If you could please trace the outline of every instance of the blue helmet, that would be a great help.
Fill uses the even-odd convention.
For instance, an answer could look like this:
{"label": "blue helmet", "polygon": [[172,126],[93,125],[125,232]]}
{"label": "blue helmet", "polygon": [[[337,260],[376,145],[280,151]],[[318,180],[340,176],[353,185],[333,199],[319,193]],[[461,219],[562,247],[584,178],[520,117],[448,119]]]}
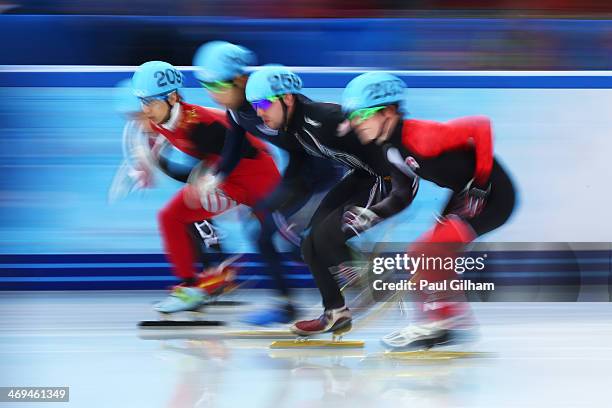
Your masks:
{"label": "blue helmet", "polygon": [[113,94],[114,106],[116,111],[123,114],[128,114],[141,111],[141,105],[137,97],[134,96],[132,84],[132,80],[128,78],[121,81],[114,87]]}
{"label": "blue helmet", "polygon": [[184,82],[182,73],[169,63],[160,61],[149,61],[139,66],[132,77],[133,94],[140,98],[145,98],[155,96],[161,96],[166,95],[181,88]]}
{"label": "blue helmet", "polygon": [[302,81],[300,77],[282,65],[266,65],[259,70],[251,74],[247,82],[246,89],[246,99],[250,102],[260,100],[274,96],[300,93],[302,86]]}
{"label": "blue helmet", "polygon": [[381,106],[391,105],[396,103],[401,104],[404,98],[404,92],[406,85],[401,79],[388,73],[375,71],[360,75],[350,81],[347,85],[343,92],[342,99],[342,108],[345,113],[349,113],[360,109]]}
{"label": "blue helmet", "polygon": [[194,74],[197,79],[204,82],[227,81],[232,80],[237,77],[246,74],[246,67],[256,63],[256,59],[254,53],[244,47],[223,41],[214,41],[202,45],[197,51],[194,57],[193,64],[196,68]]}

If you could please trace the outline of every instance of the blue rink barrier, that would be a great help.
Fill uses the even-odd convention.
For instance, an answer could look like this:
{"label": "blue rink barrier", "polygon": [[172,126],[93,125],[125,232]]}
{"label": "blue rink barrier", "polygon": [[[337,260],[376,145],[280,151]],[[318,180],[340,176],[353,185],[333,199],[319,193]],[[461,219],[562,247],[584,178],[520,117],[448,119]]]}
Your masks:
{"label": "blue rink barrier", "polygon": [[[93,173],[93,169],[115,166],[120,160],[119,143],[111,133],[120,130],[121,120],[116,119],[117,127],[101,108],[86,118],[95,120],[94,124],[56,113],[70,111],[61,104],[31,108],[30,101],[36,99],[40,88],[48,88],[42,95],[58,95],[67,90],[71,96],[86,94],[89,101],[105,100],[92,98],[90,94],[107,92],[118,81],[129,76],[134,67],[74,67],[0,66],[0,90],[10,97],[18,93],[28,110],[20,110],[9,104],[5,105],[9,122],[5,138],[15,137],[15,145],[0,160],[7,170],[3,190],[14,194],[5,196],[6,202],[3,212],[3,242],[11,244],[0,257],[0,290],[69,290],[162,289],[175,283],[169,267],[159,247],[145,246],[142,251],[148,254],[115,254],[116,246],[104,246],[122,232],[147,228],[154,224],[153,218],[141,219],[134,216],[136,210],[151,209],[153,198],[124,206],[125,216],[117,220],[131,223],[114,230],[111,225],[101,231],[105,240],[99,245],[97,235],[80,235],[98,227],[96,223],[85,223],[93,217],[111,221],[118,217],[103,206],[106,185],[113,171]],[[611,251],[557,252],[502,253],[491,275],[502,285],[535,285],[543,283],[562,286],[588,283],[609,284]],[[612,71],[394,71],[413,88],[564,88],[612,88]],[[298,68],[309,91],[324,87],[327,94],[335,92],[363,70],[318,67]],[[41,134],[29,119],[33,113],[40,114],[48,122],[58,126],[50,131],[65,131],[60,125],[76,127],[58,147],[30,143],[29,140],[45,140],[48,130]],[[241,272],[239,280],[249,280],[253,287],[270,287],[270,281],[258,255],[250,254],[240,260]],[[294,287],[314,287],[311,275],[303,264],[288,262],[286,268],[290,284]],[[46,198],[35,212],[20,207],[33,196]],[[64,165],[74,165],[77,171],[91,171],[90,183],[81,183],[82,174],[64,169]],[[101,134],[109,133],[106,140],[99,135],[80,138],[80,129],[90,127]],[[41,190],[54,195],[24,195],[25,201],[19,198],[23,186],[28,187],[26,193],[37,193]],[[184,67],[188,87],[197,87],[188,67]],[[39,179],[35,165],[45,165],[48,169],[43,180]],[[48,254],[11,255],[21,248]],[[580,260],[579,274],[570,262],[577,253]],[[146,229],[151,235],[127,236],[127,239],[156,236],[155,230]],[[85,249],[76,247],[88,240],[92,244]],[[24,226],[36,225],[38,230],[28,231]],[[433,208],[433,202],[424,202],[426,208]],[[62,201],[62,206],[53,207],[54,201]],[[420,226],[412,220],[411,229]],[[75,235],[63,235],[64,229]],[[229,249],[230,252],[239,252],[243,249]],[[523,263],[517,256],[527,257]],[[83,150],[85,154],[71,154]],[[82,254],[64,254],[73,251]]]}
{"label": "blue rink barrier", "polygon": [[[0,290],[112,290],[163,289],[177,283],[163,254],[57,254],[53,255],[0,255]],[[462,276],[467,279],[489,281],[504,286],[537,286],[542,285],[562,288],[575,287],[582,285],[608,285],[612,276],[611,250],[558,251],[535,251],[489,251],[488,269],[480,274],[467,273]],[[238,282],[246,282],[249,288],[270,288],[270,279],[259,256],[255,254],[246,254],[234,264],[239,268]],[[314,288],[314,282],[307,268],[301,263],[286,261],[285,265],[288,281],[293,288]],[[230,254],[212,254],[212,260],[219,262]]]}
{"label": "blue rink barrier", "polygon": [[[162,289],[177,283],[163,254],[58,254],[54,255],[0,255],[0,290],[102,290],[133,289]],[[252,287],[269,287],[269,279],[258,256],[254,254],[245,254],[234,264],[239,270],[239,282],[252,281]],[[293,262],[285,262],[290,283],[296,287],[312,287],[312,278],[304,266]],[[219,262],[232,254],[209,254],[212,263]]]}
{"label": "blue rink barrier", "polygon": [[[535,89],[612,89],[612,71],[392,71],[406,82],[409,88],[486,88],[495,89],[512,88]],[[87,67],[83,66],[42,68],[17,66],[0,66],[0,87],[111,87],[132,74],[134,67],[117,67],[115,72],[112,67]],[[300,74],[307,88],[343,88],[355,75],[368,71],[364,69],[332,70],[327,67],[293,67],[295,71]],[[191,72],[193,67],[183,67],[187,87],[197,88],[199,86]]]}

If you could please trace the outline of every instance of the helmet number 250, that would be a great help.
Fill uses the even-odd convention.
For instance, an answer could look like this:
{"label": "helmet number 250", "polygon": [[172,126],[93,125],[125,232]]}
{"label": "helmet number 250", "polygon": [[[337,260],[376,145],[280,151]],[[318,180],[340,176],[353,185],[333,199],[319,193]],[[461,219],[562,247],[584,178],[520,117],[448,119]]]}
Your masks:
{"label": "helmet number 250", "polygon": [[268,80],[270,84],[272,91],[275,92],[290,91],[298,89],[301,87],[301,81],[298,76],[287,74],[275,74],[268,77]]}

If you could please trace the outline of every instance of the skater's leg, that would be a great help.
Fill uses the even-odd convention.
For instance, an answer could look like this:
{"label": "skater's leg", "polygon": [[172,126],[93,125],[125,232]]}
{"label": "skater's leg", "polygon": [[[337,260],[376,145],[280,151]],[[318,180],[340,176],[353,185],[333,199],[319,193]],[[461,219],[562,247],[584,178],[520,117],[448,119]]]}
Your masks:
{"label": "skater's leg", "polygon": [[[491,177],[491,191],[483,211],[473,218],[462,218],[453,213],[463,198],[458,192],[452,196],[444,211],[442,220],[436,224],[432,230],[425,234],[408,250],[413,254],[431,256],[457,256],[466,243],[470,242],[479,236],[495,229],[504,224],[512,213],[515,203],[515,192],[510,179],[498,163],[495,161]],[[424,322],[420,325],[412,325],[385,336],[382,342],[391,347],[406,347],[423,340],[434,341],[438,338],[447,338],[449,331],[471,327],[473,323],[469,306],[462,291],[447,291],[430,292],[417,291],[415,306]],[[457,278],[453,271],[437,270],[423,270],[415,272],[413,279],[420,288],[419,281],[437,282]]]}
{"label": "skater's leg", "polygon": [[194,247],[192,238],[189,231],[194,222],[210,218],[227,210],[238,203],[221,193],[210,194],[205,201],[207,205],[205,209],[198,201],[194,206],[194,194],[191,186],[186,186],[159,212],[159,225],[166,254],[173,268],[175,275],[183,281],[183,285],[174,289],[168,298],[156,305],[156,310],[167,313],[197,308],[207,300],[209,288],[205,285],[200,288],[197,276],[197,272],[194,265],[197,261],[197,252]]}
{"label": "skater's leg", "polygon": [[217,273],[207,273],[198,281],[194,264],[197,260],[197,252],[194,248],[188,232],[194,222],[200,222],[222,213],[240,204],[253,205],[267,195],[277,184],[280,176],[271,156],[262,152],[254,159],[242,159],[234,170],[220,185],[205,192],[201,191],[190,185],[182,189],[159,214],[159,224],[165,250],[176,276],[183,280],[183,286],[177,289],[180,293],[173,293],[169,302],[162,302],[161,310],[172,311],[186,303],[197,304],[197,298],[190,303],[184,294],[197,295],[199,291],[202,298],[220,293],[227,287],[233,275],[230,271]]}
{"label": "skater's leg", "polygon": [[322,296],[324,309],[334,309],[344,307],[344,300],[338,283],[331,272],[333,268],[352,260],[353,255],[346,242],[353,235],[342,231],[342,217],[346,208],[350,206],[365,206],[370,196],[372,188],[376,181],[374,177],[363,176],[362,174],[351,174],[344,179],[326,195],[313,217],[309,234],[302,243],[302,252],[305,262],[309,267]]}
{"label": "skater's leg", "polygon": [[[496,159],[490,177],[491,189],[487,199],[486,204],[481,213],[476,217],[464,219],[470,226],[478,238],[479,237],[504,225],[511,215],[514,209],[516,201],[516,194],[515,189],[511,180],[506,172]],[[442,214],[444,217],[453,214],[462,199],[461,194],[453,194],[445,208]]]}
{"label": "skater's leg", "polygon": [[317,260],[313,234],[311,232],[303,241],[301,246],[303,259],[309,267],[309,268],[321,295],[323,306],[326,309],[340,308],[344,306],[344,299],[340,291],[340,289],[332,274],[325,270],[325,263],[318,264]]}
{"label": "skater's leg", "polygon": [[295,318],[295,309],[291,301],[291,291],[285,275],[282,263],[282,255],[277,250],[273,241],[273,236],[282,226],[277,222],[278,218],[285,219],[297,211],[308,201],[312,194],[307,184],[299,178],[289,178],[282,181],[272,194],[256,206],[255,210],[260,216],[261,228],[257,240],[258,248],[263,261],[266,265],[266,269],[272,280],[273,288],[277,294],[277,298],[271,308],[249,314],[242,319],[246,323],[260,325],[289,322]]}
{"label": "skater's leg", "polygon": [[[421,346],[431,346],[448,341],[453,333],[465,332],[473,326],[470,309],[463,292],[458,290],[444,289],[431,290],[422,288],[421,284],[433,285],[459,278],[453,270],[444,269],[441,264],[436,266],[423,266],[416,270],[411,279],[416,285],[416,290],[412,292],[418,322],[393,332],[383,337],[382,342],[387,346],[393,348],[399,348]],[[429,231],[408,248],[408,255],[423,259],[423,265],[429,265],[429,259],[442,259],[446,260],[452,257],[456,257],[465,244],[473,240],[475,235],[470,225],[456,215],[449,215],[441,220]]]}
{"label": "skater's leg", "polygon": [[283,272],[282,259],[282,255],[278,253],[274,245],[272,238],[276,230],[276,226],[273,220],[272,214],[268,213],[262,221],[260,233],[257,240],[258,249],[263,260],[267,267],[267,271],[273,282],[274,288],[278,295],[288,300],[290,297],[291,293]]}
{"label": "skater's leg", "polygon": [[209,268],[212,266],[210,254],[204,249],[205,245],[201,236],[195,224],[190,224],[192,225],[188,228],[188,232],[191,238],[196,256],[196,257],[204,270]]}
{"label": "skater's leg", "polygon": [[311,272],[322,297],[322,301],[324,309],[337,309],[345,306],[344,298],[341,293],[339,284],[331,272],[331,268],[337,266],[341,263],[351,260],[351,255],[349,249],[345,244],[346,237],[342,231],[340,223],[341,217],[341,211],[335,211],[331,213],[319,223],[313,226],[309,234],[304,240],[302,244],[302,255]]}
{"label": "skater's leg", "polygon": [[350,312],[345,306],[345,302],[338,282],[331,271],[340,265],[352,260],[352,253],[346,242],[352,235],[342,231],[342,217],[347,207],[354,206],[366,206],[371,196],[372,189],[376,184],[376,178],[357,174],[351,174],[345,178],[333,189],[326,196],[312,221],[310,233],[304,240],[302,244],[302,253],[305,261],[310,269],[321,295],[325,313],[318,319],[296,322],[292,327],[293,332],[303,335],[315,334],[328,331],[332,331],[350,324],[352,319]]}
{"label": "skater's leg", "polygon": [[191,227],[194,222],[209,219],[215,215],[215,213],[210,212],[201,207],[197,208],[190,208],[185,201],[185,192],[191,187],[186,187],[179,192],[159,213],[158,220],[165,251],[176,276],[186,282],[191,283],[195,282],[196,271],[194,264],[197,260],[197,253],[195,250],[190,232]]}
{"label": "skater's leg", "polygon": [[[472,218],[465,218],[457,216],[453,212],[459,202],[463,199],[461,194],[455,193],[450,199],[443,214],[442,220],[435,225],[433,229],[414,244],[411,252],[415,253],[440,252],[449,252],[441,255],[456,256],[464,249],[464,244],[471,242],[476,238],[503,225],[511,215],[515,202],[515,194],[511,181],[499,164],[495,160],[491,176],[491,190],[486,204],[481,213]],[[423,278],[431,282],[451,279],[455,276],[453,272],[430,270],[425,273]],[[446,312],[444,307],[437,309],[432,309],[439,314],[434,319],[442,318],[453,314],[453,305],[449,303],[450,311]],[[459,297],[457,293],[453,294],[449,293],[448,298]],[[414,279],[420,279],[415,274]]]}
{"label": "skater's leg", "polygon": [[268,268],[268,271],[275,285],[275,288],[280,295],[288,299],[290,295],[290,290],[283,273],[282,260],[282,255],[277,251],[273,241],[273,237],[279,227],[276,220],[279,216],[285,219],[295,212],[305,204],[311,196],[311,192],[303,182],[298,178],[284,179],[275,191],[265,200],[255,208],[263,215],[261,222],[261,229],[257,241],[258,247],[261,255]]}

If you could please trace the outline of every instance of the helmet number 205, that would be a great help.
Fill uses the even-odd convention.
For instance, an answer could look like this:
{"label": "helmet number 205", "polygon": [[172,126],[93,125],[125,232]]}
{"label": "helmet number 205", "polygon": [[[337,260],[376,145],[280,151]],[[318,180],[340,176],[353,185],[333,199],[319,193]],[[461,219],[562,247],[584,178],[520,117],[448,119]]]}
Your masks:
{"label": "helmet number 205", "polygon": [[169,84],[182,84],[182,75],[179,71],[171,69],[167,69],[164,71],[155,71],[154,76],[157,80],[157,86],[161,87],[165,86]]}

